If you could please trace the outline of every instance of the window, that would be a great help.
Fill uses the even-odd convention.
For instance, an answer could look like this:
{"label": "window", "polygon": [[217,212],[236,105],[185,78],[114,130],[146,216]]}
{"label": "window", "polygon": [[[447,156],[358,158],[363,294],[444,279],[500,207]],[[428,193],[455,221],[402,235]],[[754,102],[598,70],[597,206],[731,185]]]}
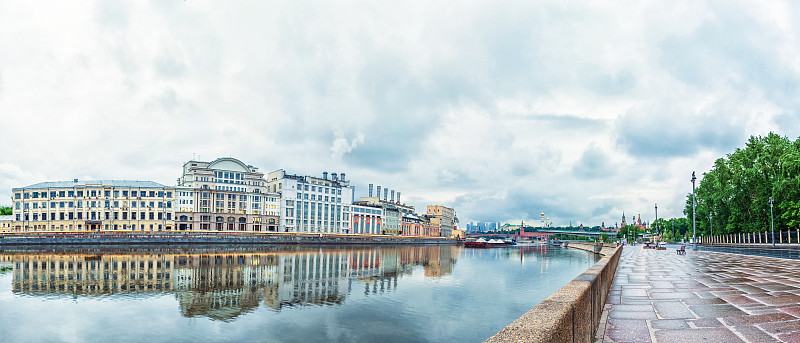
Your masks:
{"label": "window", "polygon": [[58,194],[59,197],[65,197],[65,191],[59,191]]}
{"label": "window", "polygon": [[155,191],[149,191],[149,197],[155,197],[155,193],[156,195]]}
{"label": "window", "polygon": [[110,197],[111,195],[111,191],[106,190],[105,192],[104,190],[104,196],[106,197]]}
{"label": "window", "polygon": [[122,191],[122,196],[124,197],[128,197],[128,191],[124,190],[126,191]]}
{"label": "window", "polygon": [[68,191],[67,194],[68,197],[74,197],[74,191]]}
{"label": "window", "polygon": [[164,197],[164,191],[158,191],[158,197]]}
{"label": "window", "polygon": [[133,197],[137,197],[137,193],[138,195],[137,191],[131,191],[131,196]]}
{"label": "window", "polygon": [[119,192],[118,190],[114,190],[113,192],[113,196],[115,197],[119,197]]}
{"label": "window", "polygon": [[170,198],[172,197],[172,193],[173,192],[169,191],[167,192],[166,193],[166,197]]}
{"label": "window", "polygon": [[77,191],[77,197],[83,197],[83,191]]}
{"label": "window", "polygon": [[92,190],[91,192],[91,196],[94,197],[97,195],[97,191]]}

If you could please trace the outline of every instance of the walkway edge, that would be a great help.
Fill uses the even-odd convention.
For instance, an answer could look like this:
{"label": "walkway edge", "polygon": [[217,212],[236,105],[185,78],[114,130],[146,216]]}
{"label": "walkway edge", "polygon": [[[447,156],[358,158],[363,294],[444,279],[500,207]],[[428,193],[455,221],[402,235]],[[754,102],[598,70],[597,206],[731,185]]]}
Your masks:
{"label": "walkway edge", "polygon": [[[603,246],[601,254],[606,255],[595,264],[535,307],[485,341],[493,343],[500,342],[592,342],[600,321],[607,294],[611,286],[619,260],[622,248],[614,246]],[[570,247],[593,251],[595,244],[577,244],[571,243]]]}

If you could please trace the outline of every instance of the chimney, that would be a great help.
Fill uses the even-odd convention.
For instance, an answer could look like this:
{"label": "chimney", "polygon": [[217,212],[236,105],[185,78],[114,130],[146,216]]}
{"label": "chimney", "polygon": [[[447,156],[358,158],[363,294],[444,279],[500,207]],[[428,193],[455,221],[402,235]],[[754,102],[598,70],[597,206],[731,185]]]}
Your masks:
{"label": "chimney", "polygon": [[369,186],[368,197],[372,197],[373,195],[373,184],[370,183]]}
{"label": "chimney", "polygon": [[323,173],[323,179],[326,180],[327,180],[328,176],[328,172],[326,171],[324,172]]}
{"label": "chimney", "polygon": [[78,183],[78,179],[76,177],[73,181],[73,183]]}
{"label": "chimney", "polygon": [[345,173],[341,173],[340,175],[341,179],[342,182],[346,181],[345,178]]}
{"label": "chimney", "polygon": [[381,190],[381,186],[377,186],[377,195],[376,195],[378,199],[379,200],[380,200]]}
{"label": "chimney", "polygon": [[389,189],[384,188],[384,201],[387,201],[388,199],[388,193]]}
{"label": "chimney", "polygon": [[395,196],[395,190],[391,190],[391,202],[394,202]]}
{"label": "chimney", "polygon": [[336,173],[332,173],[332,177],[333,181],[337,181],[338,179],[338,174]]}
{"label": "chimney", "polygon": [[398,191],[397,194],[397,203],[400,204],[400,198],[401,192]]}

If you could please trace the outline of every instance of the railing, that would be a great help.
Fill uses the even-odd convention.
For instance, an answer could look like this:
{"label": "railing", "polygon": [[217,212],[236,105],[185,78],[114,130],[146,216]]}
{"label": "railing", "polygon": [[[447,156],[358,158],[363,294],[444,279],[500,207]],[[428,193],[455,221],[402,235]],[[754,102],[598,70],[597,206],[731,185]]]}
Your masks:
{"label": "railing", "polygon": [[698,243],[705,244],[740,244],[744,245],[761,244],[789,244],[800,244],[800,230],[791,230],[772,232],[767,230],[763,232],[754,232],[706,236],[701,236]]}

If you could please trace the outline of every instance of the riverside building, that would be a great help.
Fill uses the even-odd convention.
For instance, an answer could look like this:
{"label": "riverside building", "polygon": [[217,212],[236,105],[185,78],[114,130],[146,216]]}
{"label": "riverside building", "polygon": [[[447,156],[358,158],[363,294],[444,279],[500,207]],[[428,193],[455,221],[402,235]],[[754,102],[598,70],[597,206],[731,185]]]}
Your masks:
{"label": "riverside building", "polygon": [[72,181],[44,182],[24,187],[12,189],[13,211],[12,231],[17,232],[52,231],[112,231],[116,230],[143,231],[168,231],[174,228],[174,188],[150,181],[107,180],[81,181],[76,179]]}
{"label": "riverside building", "polygon": [[329,179],[328,172],[324,172],[322,178],[287,174],[282,168],[268,174],[267,183],[269,191],[279,193],[281,199],[280,232],[323,233],[352,233],[350,223],[351,213],[350,208],[353,201],[353,189],[345,178],[345,173],[332,173]]}
{"label": "riverside building", "polygon": [[177,180],[176,195],[177,206],[176,219],[177,231],[238,231],[277,232],[280,209],[280,195],[275,192],[269,192],[264,174],[254,167],[234,158],[224,157],[211,162],[191,161],[184,163],[182,176]]}
{"label": "riverside building", "polygon": [[457,227],[458,221],[454,209],[439,205],[429,205],[427,208],[427,215],[430,219],[431,223],[440,227],[442,237],[450,238],[452,234],[452,230]]}

